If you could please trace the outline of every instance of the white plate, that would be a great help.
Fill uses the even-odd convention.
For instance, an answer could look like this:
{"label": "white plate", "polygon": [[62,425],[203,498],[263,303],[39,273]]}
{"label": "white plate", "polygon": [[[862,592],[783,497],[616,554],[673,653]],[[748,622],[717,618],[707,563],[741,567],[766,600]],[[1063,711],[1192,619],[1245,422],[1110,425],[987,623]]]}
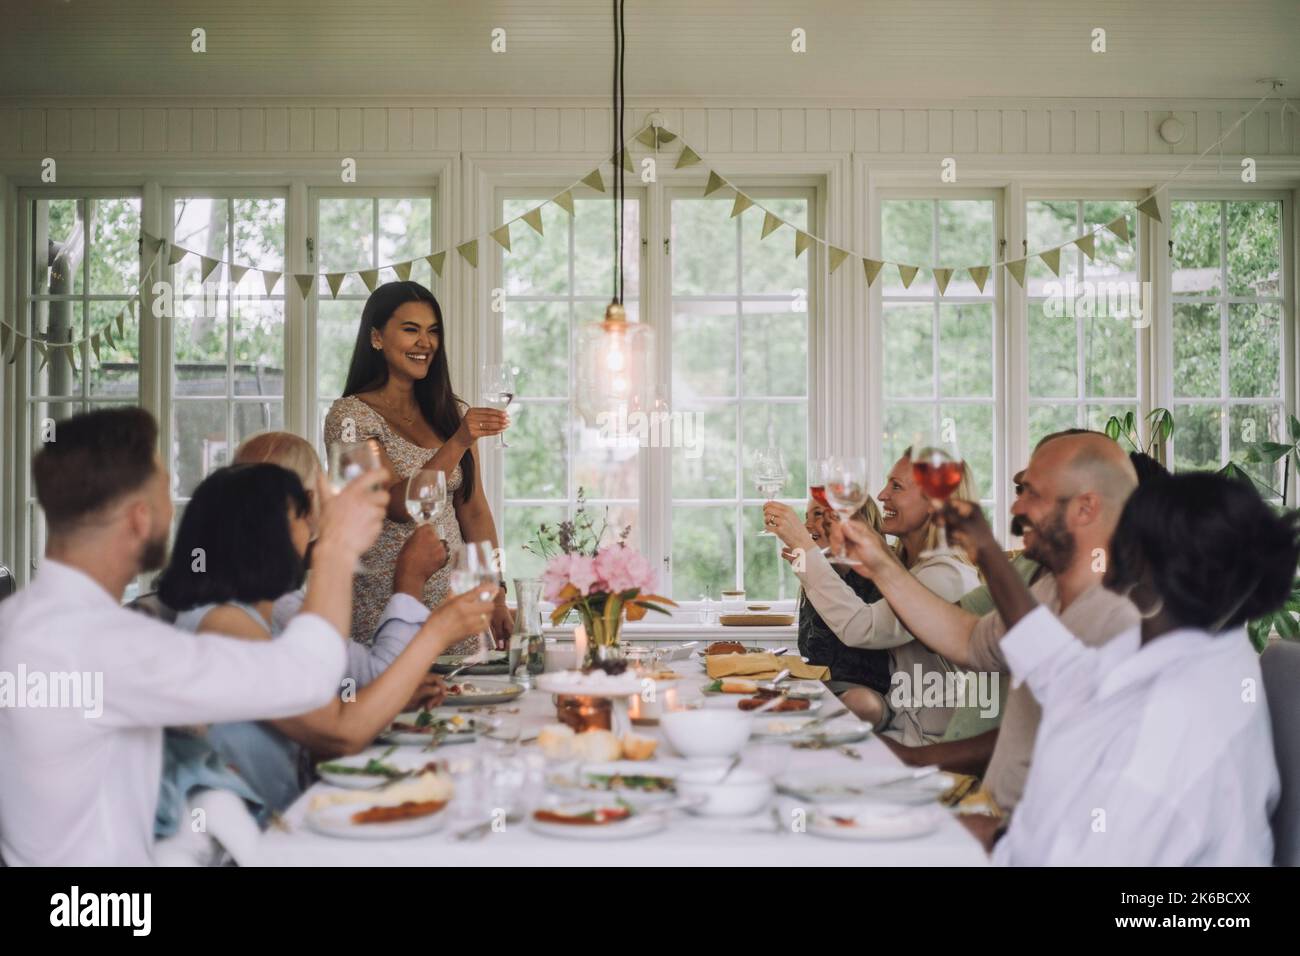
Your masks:
{"label": "white plate", "polygon": [[[741,701],[751,699],[752,695],[718,694],[704,697],[704,707],[711,709],[740,709],[739,705]],[[814,716],[822,709],[822,702],[814,700],[809,702],[809,707],[803,710],[781,714],[775,714],[770,711],[757,715],[757,720],[763,720],[769,717],[791,716],[806,717]]]}
{"label": "white plate", "polygon": [[812,774],[785,774],[775,781],[780,792],[801,800],[817,803],[885,802],[895,804],[918,805],[932,803],[957,782],[952,775],[942,772],[904,782],[893,783],[881,789],[878,785],[896,779],[901,774],[907,772],[905,768],[879,766],[832,773]]}
{"label": "white plate", "polygon": [[817,739],[829,747],[862,741],[872,733],[870,726],[848,715],[833,719],[806,732],[802,728],[813,719],[804,712],[797,714],[763,714],[756,717],[752,734],[755,738],[799,742]]}
{"label": "white plate", "polygon": [[565,824],[538,821],[530,812],[527,825],[536,833],[556,838],[589,841],[628,839],[647,836],[661,831],[667,825],[666,815],[661,813],[639,813],[625,820],[614,823],[599,825]]}
{"label": "white plate", "polygon": [[[943,811],[933,807],[912,807],[884,804],[826,804],[817,806],[808,817],[808,832],[830,839],[888,841],[918,838],[929,834],[937,829],[943,817]],[[854,821],[850,826],[836,821],[835,817]]]}
{"label": "white plate", "polygon": [[546,781],[551,788],[576,796],[580,801],[583,795],[589,799],[606,795],[619,798],[631,804],[650,804],[674,800],[677,796],[676,789],[648,792],[630,788],[603,789],[599,787],[584,787],[583,782],[590,776],[611,776],[617,774],[628,776],[649,776],[665,778],[674,781],[682,771],[681,767],[658,761],[637,761],[622,760],[613,762],[584,764],[577,768],[576,776],[567,770],[561,770]]}
{"label": "white plate", "polygon": [[351,815],[368,808],[362,804],[342,804],[309,811],[305,818],[306,825],[314,831],[323,835],[347,839],[374,840],[419,836],[435,832],[445,824],[447,816],[445,807],[437,812],[420,817],[381,823],[356,824],[351,821]]}
{"label": "white plate", "polygon": [[422,758],[419,754],[397,751],[385,757],[380,756],[381,751],[361,754],[319,762],[316,767],[318,774],[323,781],[331,785],[346,789],[368,789],[384,785],[390,782],[392,778],[379,774],[360,774],[335,772],[323,768],[330,765],[338,765],[361,768],[374,759],[401,771],[417,770],[432,761],[427,757]]}
{"label": "white plate", "polygon": [[[479,733],[491,729],[489,724],[470,715],[463,715],[447,709],[435,709],[428,712],[436,718],[445,720],[456,718],[467,721],[468,730],[448,732],[440,741],[438,745],[473,742]],[[381,733],[377,739],[385,743],[392,744],[425,746],[435,739],[433,732],[393,730],[390,728]],[[415,724],[420,712],[406,712],[398,715],[392,723]]]}
{"label": "white plate", "polygon": [[514,700],[525,692],[525,687],[515,683],[476,679],[465,681],[454,681],[452,685],[469,684],[483,692],[467,695],[447,695],[440,706],[447,707],[476,706],[506,703]]}

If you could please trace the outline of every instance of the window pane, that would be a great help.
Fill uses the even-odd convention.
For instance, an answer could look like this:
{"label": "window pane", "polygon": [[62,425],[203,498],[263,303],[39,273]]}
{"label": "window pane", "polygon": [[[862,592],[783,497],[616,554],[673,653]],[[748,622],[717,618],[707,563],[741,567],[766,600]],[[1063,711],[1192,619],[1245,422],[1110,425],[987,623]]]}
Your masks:
{"label": "window pane", "polygon": [[[574,455],[574,480],[578,486],[584,488],[588,499],[635,499],[638,492],[638,452],[640,435],[632,427],[622,441],[618,435],[603,435],[600,428],[587,428],[580,421],[576,429],[577,445]],[[539,406],[528,406],[527,413]],[[654,436],[647,431],[646,441]]]}
{"label": "window pane", "polygon": [[1220,394],[1220,307],[1213,303],[1199,304],[1179,303],[1173,306],[1174,387],[1176,396],[1197,397],[1212,397]]}
{"label": "window pane", "polygon": [[[795,258],[792,254],[793,230],[784,227],[771,234],[765,240],[761,238],[764,216],[759,209],[751,209],[742,214],[743,288],[745,294],[769,294],[780,295],[792,300],[796,289],[802,290],[802,299],[807,300],[808,268],[804,257]],[[787,222],[799,228],[807,228],[807,199],[785,197],[780,198],[759,198],[760,203]]]}
{"label": "window pane", "polygon": [[673,400],[675,404],[688,404],[698,397],[734,396],[737,392],[735,361],[737,319],[735,301],[679,302],[675,303],[673,326]]}
{"label": "window pane", "polygon": [[[763,595],[776,600],[797,598],[800,586],[788,563],[780,557],[780,544],[778,539],[764,537],[759,534],[764,530],[762,505],[752,505],[743,508],[744,526],[742,547],[744,552],[744,573],[742,579],[747,595]],[[804,511],[802,505],[796,505],[796,510],[802,518]]]}
{"label": "window pane", "polygon": [[[374,200],[369,197],[320,197],[318,201],[317,272],[335,272],[371,268],[378,265],[376,238],[374,234]],[[340,289],[341,294],[366,296],[368,290],[357,275],[348,275]],[[293,278],[285,277],[286,289]],[[386,274],[381,279],[387,281],[392,277]]]}
{"label": "window pane", "polygon": [[788,305],[774,307],[771,303],[750,301],[745,303],[745,313],[742,319],[742,374],[747,394],[770,396],[800,396],[808,394],[807,312],[794,312]]}
{"label": "window pane", "polygon": [[234,372],[233,393],[237,395],[284,395],[284,338],[283,303],[278,301],[251,302],[237,300],[233,308],[233,368]]}
{"label": "window pane", "polygon": [[678,507],[673,508],[672,531],[672,552],[673,596],[675,600],[695,600],[709,589],[714,594],[734,586],[736,576],[735,507]]}
{"label": "window pane", "polygon": [[521,401],[517,415],[512,415],[512,424],[507,439],[511,446],[505,471],[505,493],[507,498],[568,499],[567,470],[568,453],[567,428],[569,409],[567,404],[545,405]]}
{"label": "window pane", "polygon": [[993,346],[993,307],[991,303],[951,305],[941,302],[939,307],[940,345],[938,352],[940,371],[940,387],[943,394],[970,397],[993,397],[992,362],[982,358],[991,355]]}
{"label": "window pane", "polygon": [[[575,201],[574,232],[574,287],[576,296],[597,296],[606,303],[614,290],[614,205],[611,199],[580,199]],[[623,296],[629,300],[637,298],[640,255],[639,202],[625,199],[623,231]]]}
{"label": "window pane", "polygon": [[806,432],[807,412],[806,403],[776,404],[744,402],[742,406],[743,452],[742,466],[744,486],[740,496],[750,498],[759,497],[753,465],[754,456],[772,444],[781,450],[785,462],[787,478],[779,497],[803,497],[807,454]]}
{"label": "window pane", "polygon": [[981,499],[993,499],[993,407],[989,405],[945,405],[940,408],[940,418],[951,418],[954,422],[958,448],[971,473]]}
{"label": "window pane", "polygon": [[1137,335],[1131,322],[1121,319],[1094,316],[1082,319],[1085,348],[1086,392],[1089,397],[1122,397],[1135,396],[1137,392]]}
{"label": "window pane", "polygon": [[1042,251],[1056,247],[1075,238],[1084,231],[1080,218],[1079,203],[1075,200],[1037,200],[1026,203],[1027,227],[1027,246],[1030,256],[1027,269],[1031,295],[1042,295],[1044,284],[1062,280],[1068,275],[1077,274],[1079,253],[1075,246],[1070,246],[1061,251],[1060,280],[1036,254]]}
{"label": "window pane", "polygon": [[503,344],[505,360],[518,368],[517,383],[520,395],[531,397],[567,397],[569,393],[570,343],[570,306],[563,302],[521,302],[507,298],[503,319]]}
{"label": "window pane", "polygon": [[1029,412],[1029,440],[1031,449],[1047,435],[1077,426],[1076,406],[1059,404],[1031,405]]}
{"label": "window pane", "polygon": [[1176,295],[1217,295],[1221,290],[1221,239],[1220,202],[1176,201],[1171,204],[1172,219],[1170,233],[1174,243],[1171,264],[1173,271],[1172,291]]}
{"label": "window pane", "polygon": [[1172,438],[1175,470],[1216,469],[1221,465],[1221,413],[1219,405],[1177,405],[1174,409],[1175,426]]}
{"label": "window pane", "polygon": [[348,369],[360,322],[359,318],[363,303],[356,300],[335,300],[321,299],[317,306],[317,394],[319,399],[332,401],[342,395]]}
{"label": "window pane", "polygon": [[930,397],[934,392],[933,353],[933,306],[929,304],[917,305],[886,303],[883,307],[883,328],[884,356],[883,367],[884,395],[888,397]]}
{"label": "window pane", "polygon": [[[735,222],[729,216],[732,200],[690,199],[673,201],[671,246],[673,275],[672,282],[674,295],[735,294],[738,282],[736,258],[739,239]],[[793,242],[789,229],[782,229],[780,237],[773,235],[768,238],[768,243]]]}
{"label": "window pane", "polygon": [[238,402],[233,405],[234,437],[234,448],[244,440],[252,435],[271,430],[284,430],[283,402],[277,400],[265,402]]}
{"label": "window pane", "polygon": [[[31,375],[32,395],[63,397],[82,397],[82,377],[84,363],[80,356],[75,356],[77,367],[75,373],[65,358],[65,349],[47,348],[44,361],[33,342],[28,344],[28,358]],[[32,302],[32,325],[42,343],[66,343],[82,337],[84,304],[79,301]]]}
{"label": "window pane", "polygon": [[1229,433],[1229,458],[1240,465],[1257,480],[1273,491],[1271,495],[1264,489],[1266,495],[1274,497],[1281,492],[1283,462],[1269,463],[1265,462],[1253,463],[1244,461],[1245,454],[1263,442],[1280,442],[1284,438],[1280,409],[1275,406],[1249,405],[1235,405],[1230,407]]}
{"label": "window pane", "polygon": [[[1103,431],[1106,423],[1113,415],[1121,420],[1130,412],[1137,416],[1136,404],[1098,404],[1086,406],[1084,427],[1096,431]],[[1127,448],[1127,442],[1123,442]]]}
{"label": "window pane", "polygon": [[[234,213],[233,247],[229,258],[236,263],[265,268],[275,272],[284,270],[285,200],[279,197],[266,198],[235,198],[231,202]],[[265,294],[264,280],[261,274],[251,271],[244,275],[236,287],[236,294],[259,297]]]}
{"label": "window pane", "polygon": [[[1083,256],[1085,275],[1089,277],[1107,276],[1130,281],[1137,280],[1137,261],[1138,235],[1132,203],[1121,201],[1085,201],[1083,205],[1083,227],[1080,232],[1092,232],[1095,237],[1095,257],[1092,262]],[[1127,218],[1131,240],[1125,243],[1104,226],[1122,216]]]}
{"label": "window pane", "polygon": [[883,466],[887,473],[908,448],[923,442],[935,426],[934,406],[927,404],[891,404],[886,407],[884,419],[884,432],[882,436]]}
{"label": "window pane", "polygon": [[75,199],[56,199],[52,200],[34,200],[32,204],[33,226],[32,292],[36,295],[66,295],[83,292],[83,259],[85,251],[85,229],[83,201]]}
{"label": "window pane", "polygon": [[[180,313],[173,319],[173,339],[175,395],[226,395],[227,367],[227,303],[223,300],[214,301],[211,313],[199,312],[192,316]],[[202,306],[204,299],[190,300],[190,305]]]}
{"label": "window pane", "polygon": [[1229,394],[1234,397],[1276,397],[1281,395],[1281,335],[1280,306],[1275,304],[1233,303],[1229,305],[1228,338],[1229,374]]}
{"label": "window pane", "polygon": [[378,264],[386,264],[414,260],[410,279],[429,288],[432,284],[432,271],[425,257],[432,252],[432,198],[425,197],[381,198],[377,199],[378,213]]}
{"label": "window pane", "polygon": [[[965,267],[994,259],[993,244],[994,209],[992,203],[984,200],[946,200],[938,202],[938,215],[937,252],[933,264],[952,267]],[[932,264],[925,261],[917,264]]]}
{"label": "window pane", "polygon": [[213,470],[229,463],[230,453],[227,432],[227,403],[223,400],[201,400],[197,401],[177,401],[173,403],[173,445],[171,462],[174,497],[189,497],[199,482]]}
{"label": "window pane", "polygon": [[[134,310],[122,311],[129,302],[124,301],[96,301],[89,303],[91,333],[101,332],[101,341],[98,360],[94,360],[94,351],[84,345],[78,357],[79,364],[89,358],[91,371],[89,385],[91,397],[122,399],[134,402],[139,396],[139,323]],[[110,324],[114,342],[112,348],[102,337],[103,332]],[[122,313],[122,332],[118,330],[116,319]]]}
{"label": "window pane", "polygon": [[553,527],[567,517],[567,506],[532,506],[507,504],[505,508],[503,524],[505,548],[505,563],[509,577],[540,577],[546,560],[542,555],[526,551],[526,546],[531,547],[534,552],[538,550],[535,537],[540,526],[544,523]]}
{"label": "window pane", "polygon": [[[889,251],[890,260],[918,266],[934,265],[934,201],[922,199],[910,200],[889,200],[881,202],[881,226],[882,248]],[[884,294],[888,296],[905,295],[930,295],[933,290],[933,279],[923,272],[917,275],[909,288],[904,288],[897,269],[891,265],[883,270]]]}
{"label": "window pane", "polygon": [[1281,264],[1280,260],[1281,204],[1276,202],[1227,202],[1226,207],[1229,294],[1237,296],[1268,297],[1280,296]]}
{"label": "window pane", "polygon": [[[568,240],[571,227],[570,216],[555,204],[546,204],[542,210],[543,235],[538,235],[529,227],[518,229],[512,228],[512,253],[503,257],[503,279],[507,296],[559,296],[569,292]],[[504,203],[504,219],[510,220],[537,206],[537,198],[507,199]],[[507,310],[513,305],[507,297]]]}
{"label": "window pane", "polygon": [[92,234],[90,268],[90,293],[97,295],[131,293],[139,287],[140,251],[140,198],[95,198],[89,201],[92,220]]}
{"label": "window pane", "polygon": [[734,405],[717,408],[702,407],[694,409],[675,403],[673,411],[691,412],[697,428],[697,448],[676,447],[672,449],[672,486],[674,498],[720,498],[733,499],[737,496],[736,477],[736,410]]}

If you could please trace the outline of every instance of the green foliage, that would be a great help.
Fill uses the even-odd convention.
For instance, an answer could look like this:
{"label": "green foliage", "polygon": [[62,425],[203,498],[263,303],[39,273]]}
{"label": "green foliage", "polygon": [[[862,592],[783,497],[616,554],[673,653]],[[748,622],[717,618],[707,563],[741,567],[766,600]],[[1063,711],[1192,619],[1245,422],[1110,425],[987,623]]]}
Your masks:
{"label": "green foliage", "polygon": [[1122,436],[1135,451],[1151,455],[1161,445],[1169,440],[1174,433],[1175,423],[1172,413],[1164,408],[1155,408],[1145,417],[1149,438],[1146,444],[1142,445],[1137,426],[1137,420],[1134,412],[1130,411],[1121,416],[1112,415],[1107,420],[1103,428],[1104,433],[1113,440],[1118,441]]}

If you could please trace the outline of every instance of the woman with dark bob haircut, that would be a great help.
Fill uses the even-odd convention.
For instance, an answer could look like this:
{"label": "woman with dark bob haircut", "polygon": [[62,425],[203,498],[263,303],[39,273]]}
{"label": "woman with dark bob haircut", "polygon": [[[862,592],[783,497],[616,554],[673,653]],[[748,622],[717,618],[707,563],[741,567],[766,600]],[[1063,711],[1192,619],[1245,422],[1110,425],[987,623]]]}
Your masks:
{"label": "woman with dark bob haircut", "polygon": [[[252,640],[272,640],[278,633],[273,614],[274,601],[300,585],[304,574],[304,558],[311,535],[310,503],[298,475],[275,464],[240,464],[216,470],[198,485],[182,516],[170,562],[159,581],[159,598],[178,613],[176,627],[196,633],[212,633]],[[450,599],[435,609],[402,651],[375,679],[358,688],[347,686],[325,706],[306,714],[267,722],[214,725],[208,732],[210,744],[233,766],[273,810],[282,810],[294,801],[308,782],[309,755],[332,757],[359,752],[403,710],[440,654],[461,638],[480,632],[487,623],[495,589],[484,587]]]}
{"label": "woman with dark bob haircut", "polygon": [[1246,635],[1244,623],[1283,606],[1300,562],[1296,513],[1278,514],[1247,481],[1210,473],[1192,472],[1148,479],[1127,500],[1107,553],[1093,556],[1106,587],[1131,599],[1141,615],[1141,625],[1097,648],[1084,645],[1035,599],[1006,560],[976,504],[950,501],[943,514],[954,536],[977,557],[1008,630],[1000,645],[1014,680],[1027,682],[1043,710],[1024,796],[994,851],[995,861],[1016,865],[1268,865],[1274,856],[1270,822],[1280,788],[1258,655]]}
{"label": "woman with dark bob haircut", "polygon": [[[373,441],[392,479],[389,508],[380,537],[364,557],[366,572],[355,577],[352,633],[355,639],[373,633],[383,608],[392,593],[393,572],[399,552],[416,527],[406,509],[406,482],[417,469],[443,470],[451,506],[434,520],[440,537],[453,555],[466,542],[489,542],[495,550],[500,542],[480,479],[477,439],[501,433],[510,422],[503,410],[471,407],[458,399],[451,386],[444,321],[440,305],[429,290],[415,281],[385,283],[372,292],[363,308],[343,394],[328,410],[324,430],[325,443]],[[433,607],[448,597],[452,563],[430,577],[423,596],[426,605]],[[491,630],[499,643],[507,639],[514,625],[503,594],[490,615]],[[474,653],[478,644],[468,642],[452,652]]]}

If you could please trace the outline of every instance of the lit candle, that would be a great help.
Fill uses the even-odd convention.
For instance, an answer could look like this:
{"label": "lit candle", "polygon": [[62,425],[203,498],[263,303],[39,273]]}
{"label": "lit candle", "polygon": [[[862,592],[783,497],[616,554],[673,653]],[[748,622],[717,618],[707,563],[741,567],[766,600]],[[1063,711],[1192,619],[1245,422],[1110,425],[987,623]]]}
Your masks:
{"label": "lit candle", "polygon": [[574,649],[575,657],[574,670],[581,669],[586,656],[588,640],[584,625],[580,622],[576,627],[574,633]]}

